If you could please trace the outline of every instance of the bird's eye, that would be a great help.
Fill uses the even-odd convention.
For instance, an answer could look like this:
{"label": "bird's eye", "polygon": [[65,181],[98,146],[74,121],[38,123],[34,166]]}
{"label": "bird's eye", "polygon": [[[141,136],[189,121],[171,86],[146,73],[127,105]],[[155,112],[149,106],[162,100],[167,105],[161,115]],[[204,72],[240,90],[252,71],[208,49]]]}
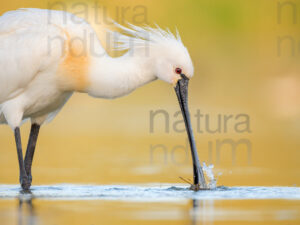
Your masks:
{"label": "bird's eye", "polygon": [[182,73],[182,69],[180,68],[176,68],[175,71],[177,74],[181,74]]}

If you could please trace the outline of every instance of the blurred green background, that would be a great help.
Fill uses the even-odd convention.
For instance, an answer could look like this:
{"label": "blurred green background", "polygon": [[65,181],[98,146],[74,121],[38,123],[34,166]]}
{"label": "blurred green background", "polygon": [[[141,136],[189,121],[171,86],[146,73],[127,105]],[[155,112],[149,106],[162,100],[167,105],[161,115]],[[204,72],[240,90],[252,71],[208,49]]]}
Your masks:
{"label": "blurred green background", "polygon": [[[97,1],[103,11],[116,21],[145,22],[151,25],[156,23],[163,27],[178,28],[185,44],[189,50],[195,66],[195,74],[190,83],[190,110],[200,159],[208,164],[214,164],[218,185],[300,185],[300,173],[300,66],[299,62],[300,50],[299,42],[300,6],[299,1],[286,1],[254,0],[250,1],[232,0],[159,0],[129,0]],[[33,185],[60,183],[90,183],[103,184],[126,183],[175,183],[184,182],[178,177],[191,178],[192,173],[189,149],[177,147],[186,144],[186,132],[175,132],[173,126],[183,127],[175,123],[182,118],[174,115],[179,109],[175,94],[171,86],[160,80],[139,89],[127,97],[111,101],[100,99],[94,99],[84,94],[75,94],[52,123],[42,127],[33,165]],[[77,1],[11,0],[1,4],[1,13],[23,7],[64,9],[87,19],[96,29],[100,39],[105,42],[104,24],[97,24],[94,17],[95,13],[95,1]],[[0,126],[0,183],[18,184],[18,166],[13,134],[8,126]],[[154,133],[150,129],[150,111],[165,110],[169,117],[169,132],[165,132],[165,121],[162,113],[154,119]],[[243,139],[251,148],[248,155],[247,146],[243,144],[238,145],[234,154],[230,144],[219,145],[219,157],[217,145],[224,141],[232,141],[236,143]],[[22,128],[24,147],[29,133],[29,123]],[[198,109],[204,115],[200,121],[201,133],[195,115]],[[224,131],[224,116],[231,116],[225,133]],[[210,133],[208,129],[216,130],[221,123],[221,132]],[[155,145],[164,145],[160,148],[150,149]],[[249,117],[248,123],[242,123]]]}

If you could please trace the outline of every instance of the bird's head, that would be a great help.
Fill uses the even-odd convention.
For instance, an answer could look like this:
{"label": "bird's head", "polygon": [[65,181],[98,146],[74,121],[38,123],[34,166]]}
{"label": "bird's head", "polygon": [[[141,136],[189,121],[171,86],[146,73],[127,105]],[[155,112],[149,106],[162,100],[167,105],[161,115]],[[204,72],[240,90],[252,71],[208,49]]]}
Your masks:
{"label": "bird's head", "polygon": [[193,64],[191,58],[187,49],[183,44],[180,39],[170,38],[161,42],[157,47],[152,50],[157,52],[154,53],[156,59],[155,62],[155,74],[159,79],[169,83],[176,87],[177,82],[184,77],[188,78],[192,77],[194,73],[194,69]]}
{"label": "bird's head", "polygon": [[187,78],[191,78],[194,73],[193,63],[187,49],[184,45],[179,34],[178,29],[175,36],[169,29],[164,30],[157,26],[154,28],[147,26],[141,27],[130,24],[129,23],[127,28],[119,24],[115,23],[116,26],[121,29],[121,32],[114,32],[112,36],[116,39],[114,43],[117,50],[128,50],[129,54],[134,54],[142,57],[146,56],[151,63],[149,66],[149,70],[151,70],[157,78],[173,85],[176,86],[177,82],[184,77]]}
{"label": "bird's head", "polygon": [[168,38],[163,39],[159,42],[155,44],[153,48],[150,48],[150,50],[155,52],[153,54],[155,58],[154,71],[157,78],[173,85],[174,87],[182,78],[186,78],[190,79],[194,74],[194,68],[192,60],[188,51],[181,41],[180,37],[176,38],[170,34]]}

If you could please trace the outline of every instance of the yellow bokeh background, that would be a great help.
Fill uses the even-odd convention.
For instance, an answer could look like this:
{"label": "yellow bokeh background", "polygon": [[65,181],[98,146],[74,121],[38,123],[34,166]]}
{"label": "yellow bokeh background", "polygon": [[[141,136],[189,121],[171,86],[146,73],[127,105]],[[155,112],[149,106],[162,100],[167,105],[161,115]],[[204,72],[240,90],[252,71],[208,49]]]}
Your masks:
{"label": "yellow bokeh background", "polygon": [[[256,0],[248,1],[230,0],[226,1],[196,0],[142,0],[96,1],[111,18],[132,22],[142,21],[150,25],[159,24],[162,28],[169,27],[174,31],[177,26],[185,44],[189,50],[195,66],[195,75],[190,84],[189,100],[196,140],[200,159],[208,164],[212,162],[219,185],[299,185],[300,153],[300,111],[299,16],[297,21],[293,21],[294,11],[300,13],[299,1],[288,1],[296,4],[284,5],[285,1]],[[53,122],[42,127],[33,164],[33,184],[78,183],[112,184],[119,183],[175,183],[184,182],[178,177],[191,178],[192,173],[189,149],[173,149],[179,145],[185,145],[187,134],[175,132],[172,125],[181,118],[173,116],[179,108],[173,88],[160,80],[139,89],[130,95],[116,100],[93,99],[85,94],[75,94],[58,115]],[[102,25],[94,22],[95,1],[75,1],[11,0],[2,3],[1,13],[23,7],[64,9],[85,18],[93,25],[102,41],[105,37]],[[8,126],[0,126],[0,183],[11,184],[18,183],[18,166],[13,134]],[[208,116],[211,129],[217,128],[218,116],[246,114],[250,119],[250,132],[238,133],[235,129],[235,124],[240,120],[232,119],[228,122],[228,131],[213,134],[208,132],[197,132],[197,121],[195,115],[198,110]],[[237,141],[246,138],[252,145],[250,161],[244,146],[240,146],[236,152],[236,162],[232,163],[232,153],[230,147],[223,147],[218,161],[215,141],[226,139]],[[150,132],[150,110],[167,110],[170,121],[170,133],[165,132],[163,117],[157,117],[154,124],[155,132]],[[29,123],[22,127],[24,149],[29,133]],[[165,150],[158,149],[151,152],[151,145],[165,145]],[[205,119],[201,118],[202,128],[205,128]],[[142,12],[144,16],[138,16]]]}

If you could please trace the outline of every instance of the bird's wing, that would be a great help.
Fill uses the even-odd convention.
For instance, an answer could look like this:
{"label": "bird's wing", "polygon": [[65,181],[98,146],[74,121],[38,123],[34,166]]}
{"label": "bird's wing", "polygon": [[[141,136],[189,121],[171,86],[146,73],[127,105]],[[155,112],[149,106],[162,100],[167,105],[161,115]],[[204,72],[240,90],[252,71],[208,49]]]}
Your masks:
{"label": "bird's wing", "polygon": [[26,9],[9,12],[0,17],[0,104],[8,100],[13,98],[22,93],[38,73],[46,69],[57,64],[58,60],[60,60],[63,53],[65,35],[57,24],[47,22],[47,14],[41,11],[29,10]]}

